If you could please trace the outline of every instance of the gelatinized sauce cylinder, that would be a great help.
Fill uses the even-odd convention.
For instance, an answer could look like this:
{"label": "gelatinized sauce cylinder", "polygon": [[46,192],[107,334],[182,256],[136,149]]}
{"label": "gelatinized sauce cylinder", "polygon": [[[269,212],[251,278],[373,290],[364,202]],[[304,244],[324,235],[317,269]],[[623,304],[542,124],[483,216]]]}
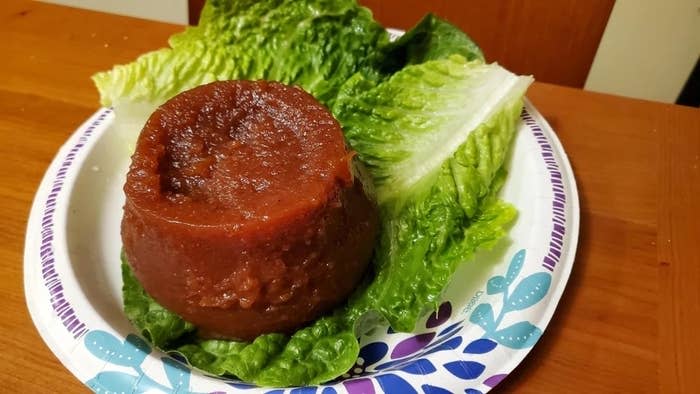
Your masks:
{"label": "gelatinized sauce cylinder", "polygon": [[124,189],[126,196],[121,232],[125,253],[136,276],[147,292],[159,303],[197,326],[200,336],[250,340],[263,333],[277,332],[288,333],[310,322],[346,300],[361,279],[370,260],[378,226],[376,206],[366,193],[353,168],[353,154],[347,150],[340,127],[328,110],[302,89],[272,82],[226,81],[204,85],[182,93],[166,102],[153,113],[139,136]]}

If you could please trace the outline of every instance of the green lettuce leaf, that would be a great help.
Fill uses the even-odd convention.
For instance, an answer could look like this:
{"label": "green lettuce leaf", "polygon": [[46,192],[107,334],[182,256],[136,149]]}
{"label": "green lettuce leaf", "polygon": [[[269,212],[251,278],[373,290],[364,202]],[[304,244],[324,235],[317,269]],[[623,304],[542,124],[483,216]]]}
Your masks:
{"label": "green lettuce leaf", "polygon": [[161,104],[178,93],[209,82],[234,79],[273,80],[301,86],[324,104],[334,97],[339,86],[352,75],[371,62],[377,49],[388,42],[388,35],[383,27],[374,21],[369,10],[358,6],[354,0],[306,0],[302,1],[256,0],[210,0],[203,9],[199,24],[171,37],[169,41],[170,47],[144,54],[129,64],[115,66],[112,70],[95,74],[93,79],[100,94],[102,105],[114,107],[117,115],[116,132],[128,134],[133,141],[150,114]]}
{"label": "green lettuce leaf", "polygon": [[372,176],[380,207],[382,227],[380,241],[374,256],[377,276],[367,289],[351,301],[355,315],[378,309],[396,331],[411,331],[427,305],[437,305],[441,293],[459,264],[471,257],[477,248],[491,246],[504,235],[506,226],[515,217],[515,209],[494,199],[499,174],[516,128],[522,106],[522,97],[532,78],[516,76],[497,65],[485,65],[480,60],[469,62],[459,55],[408,66],[384,81],[375,83],[357,75],[347,82],[336,99],[333,113],[343,126],[346,138]]}
{"label": "green lettuce leaf", "polygon": [[419,64],[431,60],[439,60],[457,54],[470,61],[475,60],[483,62],[484,58],[482,51],[465,33],[448,22],[437,17],[432,14],[427,14],[418,24],[395,41],[385,46],[382,50],[377,68],[386,74],[391,74],[408,65]]}
{"label": "green lettuce leaf", "polygon": [[260,336],[249,344],[223,340],[200,340],[193,344],[184,345],[178,349],[194,366],[221,375],[226,374],[236,376],[243,380],[253,382],[262,386],[295,386],[321,383],[332,379],[349,370],[359,355],[359,344],[351,328],[343,324],[343,319],[331,316],[320,319],[309,326],[298,331],[290,337],[279,334],[269,334]]}
{"label": "green lettuce leaf", "polygon": [[[468,62],[461,56],[455,55],[448,58],[405,67],[382,83],[367,79],[361,72],[355,75],[342,87],[332,111],[342,124],[346,138],[372,173],[380,202],[411,194],[412,187],[426,180],[432,180],[440,167],[466,140],[470,132],[491,119],[502,119],[504,123],[493,128],[506,130],[508,134],[500,135],[493,150],[494,155],[476,157],[480,166],[478,179],[485,188],[504,159],[522,104],[521,98],[532,78],[518,77],[495,64],[486,65],[479,61]],[[505,109],[512,109],[503,117],[494,116]]]}
{"label": "green lettuce leaf", "polygon": [[264,386],[290,386],[321,383],[342,375],[352,367],[359,353],[358,335],[386,319],[396,331],[411,331],[422,313],[437,306],[441,294],[459,264],[470,259],[476,250],[494,245],[503,236],[516,214],[514,208],[496,197],[505,176],[502,166],[515,131],[524,93],[531,79],[518,77],[494,64],[486,65],[481,51],[462,31],[430,14],[396,43],[389,43],[385,31],[353,0],[208,1],[199,25],[170,38],[170,47],[147,54],[131,63],[94,76],[104,105],[116,106],[116,132],[136,133],[155,106],[186,89],[215,80],[236,79],[267,79],[300,85],[329,107],[342,125],[348,141],[370,173],[380,206],[382,232],[374,254],[374,276],[368,277],[344,306],[291,335],[264,334],[251,343],[197,338],[194,326],[157,304],[141,287],[126,262],[122,265],[124,305],[127,317],[156,347],[182,353],[193,366],[217,375],[229,375]]}
{"label": "green lettuce leaf", "polygon": [[260,1],[256,0],[223,1],[219,0],[206,3],[198,26],[188,28],[183,32],[172,37],[169,41],[170,47],[146,54],[126,65],[116,66],[113,70],[96,74],[93,78],[101,96],[102,104],[108,106],[118,104],[123,101],[159,104],[180,92],[208,82],[241,78],[273,80],[299,85],[323,102],[332,97],[340,84],[361,68],[370,55],[379,45],[388,41],[388,36],[384,29],[372,19],[371,13],[351,0]]}

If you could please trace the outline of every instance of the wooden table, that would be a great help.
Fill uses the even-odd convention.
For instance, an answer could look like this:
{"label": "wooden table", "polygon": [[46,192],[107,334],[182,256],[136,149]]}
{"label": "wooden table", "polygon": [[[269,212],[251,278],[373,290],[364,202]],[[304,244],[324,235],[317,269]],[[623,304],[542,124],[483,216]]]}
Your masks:
{"label": "wooden table", "polygon": [[[523,363],[497,389],[503,392],[697,392],[700,382],[700,247],[700,110],[593,93],[536,82],[527,95],[555,129],[569,155],[577,179],[581,201],[581,232],[577,259],[566,291],[548,331]],[[0,392],[83,392],[88,390],[57,361],[38,335],[26,310],[22,283],[23,245],[26,222],[34,193],[53,155],[74,129],[98,108],[98,98],[89,76],[95,72],[130,60],[145,51],[164,46],[168,36],[182,27],[25,1],[3,1],[0,17],[0,119],[2,171],[0,185],[0,240],[0,329]]]}

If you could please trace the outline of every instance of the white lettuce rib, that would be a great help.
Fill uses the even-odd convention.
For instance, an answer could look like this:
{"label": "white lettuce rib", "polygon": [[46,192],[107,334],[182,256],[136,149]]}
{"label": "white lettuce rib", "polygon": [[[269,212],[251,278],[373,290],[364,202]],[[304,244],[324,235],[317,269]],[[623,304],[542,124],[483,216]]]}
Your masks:
{"label": "white lettuce rib", "polygon": [[467,100],[458,107],[459,115],[451,114],[449,109],[442,114],[455,118],[443,125],[443,129],[434,133],[428,133],[427,138],[418,138],[412,146],[416,148],[411,154],[409,159],[397,164],[392,173],[397,174],[392,185],[388,184],[384,185],[385,190],[381,195],[386,198],[392,196],[392,191],[399,192],[411,187],[425,176],[437,170],[467,139],[470,133],[497,113],[511,100],[522,96],[534,79],[529,76],[518,76],[495,64],[482,66],[490,68],[486,72],[480,73],[478,79],[467,79],[463,85],[455,88],[472,90],[467,94],[459,94]]}

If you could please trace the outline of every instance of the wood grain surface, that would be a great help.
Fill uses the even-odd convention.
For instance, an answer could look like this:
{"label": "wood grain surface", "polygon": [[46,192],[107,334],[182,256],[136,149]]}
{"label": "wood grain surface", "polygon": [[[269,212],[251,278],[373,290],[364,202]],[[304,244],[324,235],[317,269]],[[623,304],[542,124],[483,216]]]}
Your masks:
{"label": "wood grain surface", "polygon": [[[544,336],[520,366],[494,391],[498,392],[537,393],[587,392],[694,393],[700,386],[700,340],[696,332],[700,326],[700,258],[698,243],[700,224],[700,110],[598,94],[537,82],[527,95],[554,128],[570,158],[578,184],[581,201],[581,232],[577,256],[570,281],[555,315]],[[0,10],[0,124],[2,170],[0,178],[0,310],[4,313],[0,321],[0,392],[85,392],[89,391],[61,365],[38,335],[27,312],[22,281],[24,234],[32,198],[54,154],[76,127],[98,108],[98,98],[89,78],[94,72],[131,60],[143,52],[166,45],[167,37],[182,27],[34,2],[4,1]]]}

